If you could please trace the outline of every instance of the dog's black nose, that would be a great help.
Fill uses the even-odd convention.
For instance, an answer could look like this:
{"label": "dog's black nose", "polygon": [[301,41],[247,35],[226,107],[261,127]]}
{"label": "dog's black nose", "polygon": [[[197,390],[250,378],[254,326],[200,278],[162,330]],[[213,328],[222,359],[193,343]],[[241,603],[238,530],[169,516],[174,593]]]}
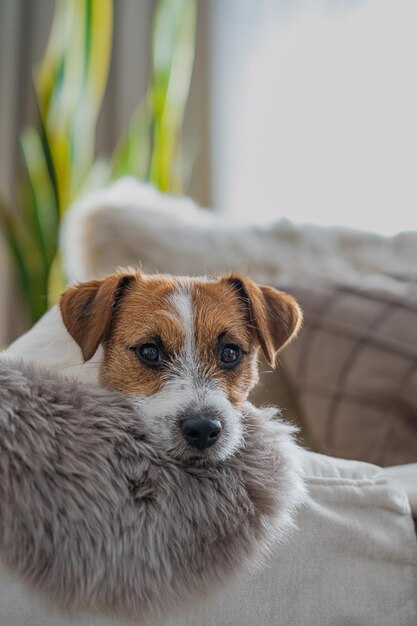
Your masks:
{"label": "dog's black nose", "polygon": [[182,421],[181,426],[185,438],[190,445],[201,450],[212,446],[219,438],[222,428],[221,424],[219,420],[202,417],[191,417]]}

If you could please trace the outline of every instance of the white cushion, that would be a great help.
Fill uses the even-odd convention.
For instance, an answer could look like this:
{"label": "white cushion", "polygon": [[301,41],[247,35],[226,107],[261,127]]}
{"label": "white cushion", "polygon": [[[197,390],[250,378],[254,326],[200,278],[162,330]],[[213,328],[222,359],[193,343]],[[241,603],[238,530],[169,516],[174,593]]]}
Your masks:
{"label": "white cushion", "polygon": [[99,367],[102,351],[100,346],[92,359],[84,364],[80,348],[68,333],[64,325],[59,307],[54,306],[26,333],[14,342],[2,353],[2,357],[20,358],[27,362],[31,362],[43,366],[84,383],[98,384]]}
{"label": "white cushion", "polygon": [[386,474],[396,480],[401,484],[407,495],[413,515],[417,521],[417,463],[410,463],[406,464],[395,466],[385,468]]}

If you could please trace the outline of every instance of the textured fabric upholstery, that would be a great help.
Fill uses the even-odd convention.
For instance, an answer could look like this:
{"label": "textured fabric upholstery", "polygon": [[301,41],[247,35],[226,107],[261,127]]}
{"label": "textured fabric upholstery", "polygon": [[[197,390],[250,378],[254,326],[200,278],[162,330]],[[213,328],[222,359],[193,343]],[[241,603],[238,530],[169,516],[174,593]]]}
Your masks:
{"label": "textured fabric upholstery", "polygon": [[301,423],[305,440],[315,450],[334,456],[364,460],[384,466],[416,462],[417,456],[417,282],[384,277],[375,282],[363,279],[355,284],[326,283],[286,284],[286,288],[298,299],[304,311],[305,320],[303,329],[297,340],[282,354],[281,360],[294,396],[297,400],[297,418]]}

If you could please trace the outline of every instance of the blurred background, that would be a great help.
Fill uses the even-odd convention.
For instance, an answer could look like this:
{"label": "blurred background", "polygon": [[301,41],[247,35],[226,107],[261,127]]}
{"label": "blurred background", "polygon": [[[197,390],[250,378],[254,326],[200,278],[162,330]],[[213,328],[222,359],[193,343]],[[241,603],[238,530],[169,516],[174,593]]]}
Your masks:
{"label": "blurred background", "polygon": [[[153,79],[160,82],[157,87],[164,98],[172,69],[171,92],[178,85],[179,96],[170,92],[168,112],[174,119],[165,134],[184,135],[188,155],[176,176],[177,183],[162,183],[163,190],[178,191],[182,188],[207,205],[210,200],[208,145],[208,64],[206,44],[207,3],[198,4],[193,0],[168,2],[125,0],[0,0],[0,218],[3,214],[3,231],[0,235],[0,347],[5,345],[35,321],[47,306],[52,266],[57,250],[57,231],[62,214],[81,193],[127,173],[146,179],[150,178],[150,160],[149,153],[154,121],[145,109],[156,110],[150,91],[156,91]],[[20,245],[26,258],[23,262],[15,252],[17,242],[8,240],[4,214],[12,220],[19,213],[26,229]],[[36,261],[43,244],[45,237],[50,239],[49,258]],[[38,238],[36,225],[46,213],[48,222]],[[169,159],[166,168],[178,169],[178,155]],[[113,171],[102,171],[103,161],[110,161],[113,153]],[[31,296],[27,294],[29,282],[39,283]],[[156,170],[151,177],[155,185],[161,187]],[[22,262],[27,265],[26,278],[19,269]],[[129,163],[130,155],[136,152],[138,157]],[[187,184],[178,183],[184,173]],[[67,145],[66,154],[61,151],[62,143]],[[90,83],[92,94],[83,88]],[[159,147],[164,153],[164,137]],[[20,223],[11,227],[18,232]],[[162,49],[168,37],[167,50]]]}
{"label": "blurred background", "polygon": [[[49,0],[0,0],[0,349],[34,324],[57,299],[67,283],[59,243],[60,224],[71,205],[90,190],[101,189],[125,174],[150,183],[161,192],[185,196],[240,225],[255,224],[243,242],[238,228],[214,255],[204,228],[190,236],[180,215],[158,213],[160,206],[180,206],[161,195],[156,195],[154,230],[146,234],[157,259],[169,259],[167,271],[188,272],[231,269],[233,262],[257,280],[270,280],[254,274],[259,258],[270,272],[271,284],[287,289],[299,299],[305,314],[305,326],[297,341],[281,356],[279,372],[273,377],[265,366],[256,401],[276,403],[302,428],[302,438],[315,451],[388,465],[417,461],[417,175],[417,36],[417,3],[413,0]],[[116,240],[111,226],[106,246],[116,265],[122,264],[127,240]],[[142,236],[144,228],[139,205],[131,224],[132,232]],[[178,230],[174,244],[160,234],[161,222]],[[146,252],[136,241],[131,263],[145,261]],[[218,240],[225,234],[217,220]]]}
{"label": "blurred background", "polygon": [[[269,221],[285,216],[294,221],[361,228],[389,235],[417,227],[417,96],[415,62],[417,55],[417,4],[412,0],[177,0],[125,0],[96,2],[84,0],[0,0],[0,183],[2,212],[13,219],[19,211],[29,225],[39,221],[39,205],[61,215],[82,190],[127,172],[147,178],[163,190],[189,193],[197,202],[245,221]],[[0,345],[4,345],[37,318],[45,307],[56,251],[56,225],[39,233],[43,242],[26,233],[7,246],[7,234],[0,239]],[[24,296],[19,286],[19,263],[34,264],[33,256],[43,247],[43,277],[30,305],[15,306]],[[85,181],[98,158],[110,159],[119,146],[118,162],[111,173],[96,172]],[[154,149],[154,163],[165,159],[165,174],[157,171],[146,151]],[[15,255],[17,245],[26,250],[33,248],[29,262]],[[134,164],[119,141],[131,141],[130,153],[139,152]],[[85,71],[95,93],[82,93]],[[58,152],[63,141],[74,147],[71,155]],[[161,113],[160,100],[168,97],[170,114]],[[178,142],[172,149],[165,142],[171,131]],[[37,308],[32,301],[42,292],[45,304]],[[61,284],[55,260],[54,282]],[[20,281],[30,281],[30,267]]]}

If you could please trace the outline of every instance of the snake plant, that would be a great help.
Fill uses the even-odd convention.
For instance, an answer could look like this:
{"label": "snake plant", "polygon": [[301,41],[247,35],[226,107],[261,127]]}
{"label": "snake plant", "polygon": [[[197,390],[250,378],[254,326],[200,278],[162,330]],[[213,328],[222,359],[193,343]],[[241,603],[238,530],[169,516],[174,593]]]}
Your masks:
{"label": "snake plant", "polygon": [[36,99],[36,124],[24,130],[20,138],[22,161],[21,175],[17,192],[17,206],[10,207],[4,199],[0,198],[0,225],[8,243],[26,305],[28,323],[34,323],[56,299],[66,283],[60,260],[58,233],[63,215],[78,196],[119,176],[129,174],[151,182],[163,191],[182,192],[182,163],[181,128],[188,95],[193,64],[195,43],[196,0],[157,0],[153,17],[150,79],[145,97],[133,115],[126,131],[118,142],[111,158],[99,158],[95,153],[96,125],[107,83],[112,48],[113,0],[56,0],[55,13],[49,39],[43,59],[33,76]]}

